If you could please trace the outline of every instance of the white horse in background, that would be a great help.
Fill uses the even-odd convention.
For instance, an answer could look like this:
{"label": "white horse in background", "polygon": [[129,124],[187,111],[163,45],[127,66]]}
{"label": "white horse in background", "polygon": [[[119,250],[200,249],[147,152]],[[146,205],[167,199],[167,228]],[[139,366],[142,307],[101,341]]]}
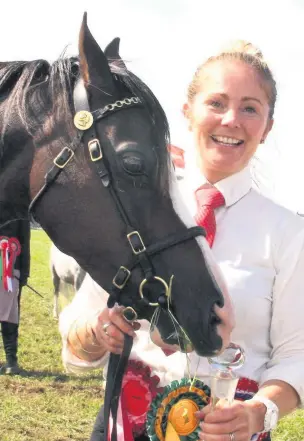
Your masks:
{"label": "white horse in background", "polygon": [[61,282],[62,283],[74,286],[73,287],[75,292],[78,291],[85,277],[86,273],[79,265],[74,258],[62,252],[52,243],[50,251],[50,267],[51,271],[54,290],[54,294],[53,317],[58,319],[59,315],[59,296]]}

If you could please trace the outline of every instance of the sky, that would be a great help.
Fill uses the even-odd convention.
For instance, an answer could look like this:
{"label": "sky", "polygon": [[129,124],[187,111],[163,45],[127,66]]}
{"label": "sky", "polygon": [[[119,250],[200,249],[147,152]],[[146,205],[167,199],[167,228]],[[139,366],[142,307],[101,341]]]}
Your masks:
{"label": "sky", "polygon": [[278,87],[278,99],[275,114],[275,125],[265,144],[260,146],[255,167],[259,182],[263,191],[288,208],[304,213],[304,143],[301,139],[301,129],[304,125],[304,0],[108,0],[54,0],[50,2],[38,0],[12,0],[1,3],[0,52],[0,61],[43,58],[52,61],[59,57],[65,49],[69,55],[77,55],[77,43],[83,12],[87,10],[89,27],[102,49],[117,35],[121,38],[121,56],[128,61],[128,66],[148,84],[163,105],[170,123],[172,143],[187,150],[192,140],[181,112],[187,87],[197,66],[229,41],[235,39],[245,39],[260,47],[274,74]]}

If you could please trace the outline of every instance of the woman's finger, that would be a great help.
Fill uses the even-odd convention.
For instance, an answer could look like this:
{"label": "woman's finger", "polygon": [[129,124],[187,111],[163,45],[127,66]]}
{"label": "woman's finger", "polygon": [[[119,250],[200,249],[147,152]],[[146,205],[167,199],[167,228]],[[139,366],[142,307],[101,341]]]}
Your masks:
{"label": "woman's finger", "polygon": [[122,332],[134,337],[136,336],[135,332],[131,323],[127,322],[125,318],[123,317],[122,312],[124,308],[114,306],[114,308],[110,309],[109,312],[109,317],[110,321],[116,325]]}
{"label": "woman's finger", "polygon": [[243,430],[245,426],[245,424],[243,420],[239,418],[237,418],[228,422],[216,423],[210,423],[204,422],[200,423],[200,426],[203,432],[207,434],[225,434]]}
{"label": "woman's finger", "polygon": [[96,336],[96,340],[98,340],[102,345],[105,343],[109,344],[110,339],[112,339],[117,345],[122,346],[124,341],[124,335],[122,331],[116,327],[114,323],[110,322],[108,322],[104,324],[101,323],[103,322],[98,322],[95,328],[93,328],[93,331]]}
{"label": "woman's finger", "polygon": [[125,307],[115,306],[112,308],[105,308],[97,317],[97,322],[96,327],[100,326],[101,328],[105,325],[110,324],[115,324],[122,332],[127,333],[133,337],[135,336],[132,324],[127,322],[122,315],[122,312],[124,308]]}
{"label": "woman's finger", "polygon": [[227,402],[219,402],[214,409],[210,412],[210,408],[203,409],[202,411],[204,414],[204,421],[207,423],[217,423],[222,422],[220,423],[228,422],[235,419],[243,413],[243,404],[238,401],[234,401],[231,405],[227,405]]}
{"label": "woman's finger", "polygon": [[227,433],[223,435],[213,434],[208,434],[201,432],[200,431],[198,435],[200,440],[207,441],[249,441],[249,438],[248,440],[243,438],[243,435],[241,438],[238,433],[233,433],[233,437],[229,434],[231,433]]}

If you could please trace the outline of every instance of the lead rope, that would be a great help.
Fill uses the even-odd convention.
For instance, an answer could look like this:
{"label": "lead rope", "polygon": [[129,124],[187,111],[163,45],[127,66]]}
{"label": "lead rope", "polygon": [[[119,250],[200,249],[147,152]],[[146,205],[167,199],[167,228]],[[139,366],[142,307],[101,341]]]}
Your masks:
{"label": "lead rope", "polygon": [[110,418],[112,415],[112,429],[110,441],[117,441],[117,417],[120,394],[123,378],[131,351],[133,344],[133,338],[125,333],[123,350],[121,355],[111,353],[109,361],[106,382],[106,386],[104,404],[104,440],[108,441],[109,437],[109,424]]}

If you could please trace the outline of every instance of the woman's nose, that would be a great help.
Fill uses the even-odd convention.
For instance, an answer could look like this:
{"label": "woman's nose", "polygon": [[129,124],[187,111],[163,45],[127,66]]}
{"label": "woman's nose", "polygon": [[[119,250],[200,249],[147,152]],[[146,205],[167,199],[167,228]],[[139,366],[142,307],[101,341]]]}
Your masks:
{"label": "woman's nose", "polygon": [[228,109],[223,115],[222,120],[222,125],[235,128],[240,126],[240,123],[238,115],[236,110],[232,109]]}

